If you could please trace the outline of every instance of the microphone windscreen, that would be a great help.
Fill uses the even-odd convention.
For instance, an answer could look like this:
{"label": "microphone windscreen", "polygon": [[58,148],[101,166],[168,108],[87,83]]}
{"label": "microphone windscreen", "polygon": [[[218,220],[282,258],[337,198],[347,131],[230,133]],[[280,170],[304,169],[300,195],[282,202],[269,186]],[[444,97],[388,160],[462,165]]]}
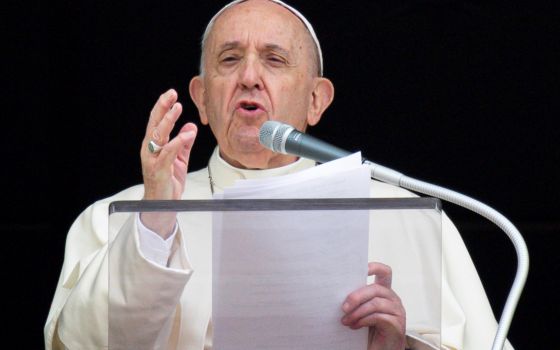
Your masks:
{"label": "microphone windscreen", "polygon": [[267,148],[275,152],[283,152],[286,132],[293,130],[294,128],[289,125],[276,121],[266,121],[261,127],[259,133],[259,140],[262,145]]}
{"label": "microphone windscreen", "polygon": [[259,131],[259,140],[261,144],[265,147],[270,149],[272,147],[272,143],[274,131],[278,124],[280,124],[279,122],[273,121],[266,121],[261,127]]}

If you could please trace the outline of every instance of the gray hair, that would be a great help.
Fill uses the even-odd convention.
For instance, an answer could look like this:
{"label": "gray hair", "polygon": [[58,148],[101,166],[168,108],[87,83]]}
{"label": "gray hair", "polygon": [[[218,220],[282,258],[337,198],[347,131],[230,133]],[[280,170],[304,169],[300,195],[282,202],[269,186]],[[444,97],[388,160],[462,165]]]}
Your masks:
{"label": "gray hair", "polygon": [[[322,77],[323,75],[323,62],[322,51],[316,34],[310,22],[296,9],[280,0],[269,0],[285,8],[291,12],[302,21],[306,28],[314,43],[313,49],[317,68],[318,69],[317,74]],[[202,77],[204,74],[204,68],[205,50],[208,38],[218,17],[226,10],[238,4],[248,0],[234,0],[226,5],[214,15],[207,25],[202,37],[201,44],[201,51],[199,73]]]}

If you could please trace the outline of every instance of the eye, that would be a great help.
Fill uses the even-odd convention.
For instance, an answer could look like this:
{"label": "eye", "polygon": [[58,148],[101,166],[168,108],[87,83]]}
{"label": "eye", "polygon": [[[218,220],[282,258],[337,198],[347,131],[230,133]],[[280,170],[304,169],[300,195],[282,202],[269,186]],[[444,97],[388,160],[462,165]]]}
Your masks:
{"label": "eye", "polygon": [[232,64],[236,62],[240,59],[238,56],[234,55],[229,55],[225,56],[220,59],[220,63],[227,64]]}
{"label": "eye", "polygon": [[271,54],[266,57],[266,58],[268,62],[275,66],[281,66],[286,64],[287,62],[287,60],[283,57],[278,55],[272,54]]}

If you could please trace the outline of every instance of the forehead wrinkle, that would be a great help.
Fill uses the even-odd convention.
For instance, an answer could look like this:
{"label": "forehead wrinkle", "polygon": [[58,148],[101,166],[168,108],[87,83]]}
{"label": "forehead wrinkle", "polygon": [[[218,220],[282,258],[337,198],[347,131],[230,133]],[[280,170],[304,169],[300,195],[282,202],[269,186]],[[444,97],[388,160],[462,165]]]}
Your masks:
{"label": "forehead wrinkle", "polygon": [[284,55],[289,56],[290,54],[290,50],[283,47],[277,44],[271,43],[267,43],[264,45],[265,49],[272,51],[276,51]]}
{"label": "forehead wrinkle", "polygon": [[221,53],[228,50],[239,48],[241,45],[240,41],[228,41],[218,47],[218,52]]}
{"label": "forehead wrinkle", "polygon": [[[267,50],[277,50],[283,54],[292,56],[309,55],[310,58],[309,67],[313,73],[321,75],[320,64],[321,58],[318,49],[310,32],[303,20],[296,15],[289,9],[271,0],[270,5],[277,7],[277,11],[274,11],[274,16],[281,17],[282,26],[284,34],[287,28],[286,24],[288,23],[293,36],[288,43],[289,48],[285,48],[283,45],[275,43],[265,43]],[[263,8],[259,6],[256,8],[248,6],[248,4],[254,2],[249,0],[240,2],[218,14],[209,28],[206,43],[203,47],[202,59],[205,57],[204,48],[209,49],[209,52],[219,49],[216,36],[217,29],[233,18],[234,19],[241,14],[245,18],[250,17],[256,13],[258,14],[263,12]],[[243,38],[243,40],[238,42],[237,48],[242,47],[242,43],[245,39],[249,42],[250,38]],[[244,36],[252,36],[256,33],[244,33]],[[269,10],[265,10],[266,14],[270,14]],[[262,16],[256,19],[262,21]],[[220,50],[219,53],[221,53],[226,50]],[[205,62],[201,60],[201,65]],[[231,42],[238,41],[233,39]],[[225,46],[225,44],[219,46]]]}
{"label": "forehead wrinkle", "polygon": [[210,46],[214,48],[218,54],[220,54],[226,51],[234,49],[246,49],[254,43],[258,51],[274,51],[286,56],[292,56],[292,52],[297,51],[297,48],[302,44],[308,46],[304,38],[299,38],[296,40],[291,40],[287,41],[288,47],[281,43],[271,41],[265,42],[261,44],[262,39],[257,36],[251,35],[251,33],[244,33],[243,36],[247,36],[240,40],[235,39],[231,40],[227,40],[223,43],[220,44],[216,37],[212,37],[212,43]]}
{"label": "forehead wrinkle", "polygon": [[[289,56],[291,50],[287,49],[282,46],[278,44],[272,43],[265,43],[262,48],[258,48],[259,50],[274,51],[278,52],[284,55]],[[242,45],[240,41],[234,40],[236,41],[228,41],[218,47],[218,53],[222,53],[226,51],[239,48],[244,49],[244,45]]]}

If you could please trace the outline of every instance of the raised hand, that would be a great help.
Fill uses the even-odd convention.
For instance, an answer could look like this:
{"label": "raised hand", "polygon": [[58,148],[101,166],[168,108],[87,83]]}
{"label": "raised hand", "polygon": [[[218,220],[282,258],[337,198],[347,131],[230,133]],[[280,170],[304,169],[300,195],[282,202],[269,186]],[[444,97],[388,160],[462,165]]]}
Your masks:
{"label": "raised hand", "polygon": [[[163,200],[180,199],[184,189],[190,154],[197,132],[197,126],[192,123],[185,123],[175,137],[171,138],[170,134],[182,111],[182,105],[177,101],[178,97],[176,90],[170,89],[159,97],[151,112],[140,152],[144,185],[144,200]],[[175,213],[141,213],[142,223],[165,238],[170,235],[175,224]]]}

